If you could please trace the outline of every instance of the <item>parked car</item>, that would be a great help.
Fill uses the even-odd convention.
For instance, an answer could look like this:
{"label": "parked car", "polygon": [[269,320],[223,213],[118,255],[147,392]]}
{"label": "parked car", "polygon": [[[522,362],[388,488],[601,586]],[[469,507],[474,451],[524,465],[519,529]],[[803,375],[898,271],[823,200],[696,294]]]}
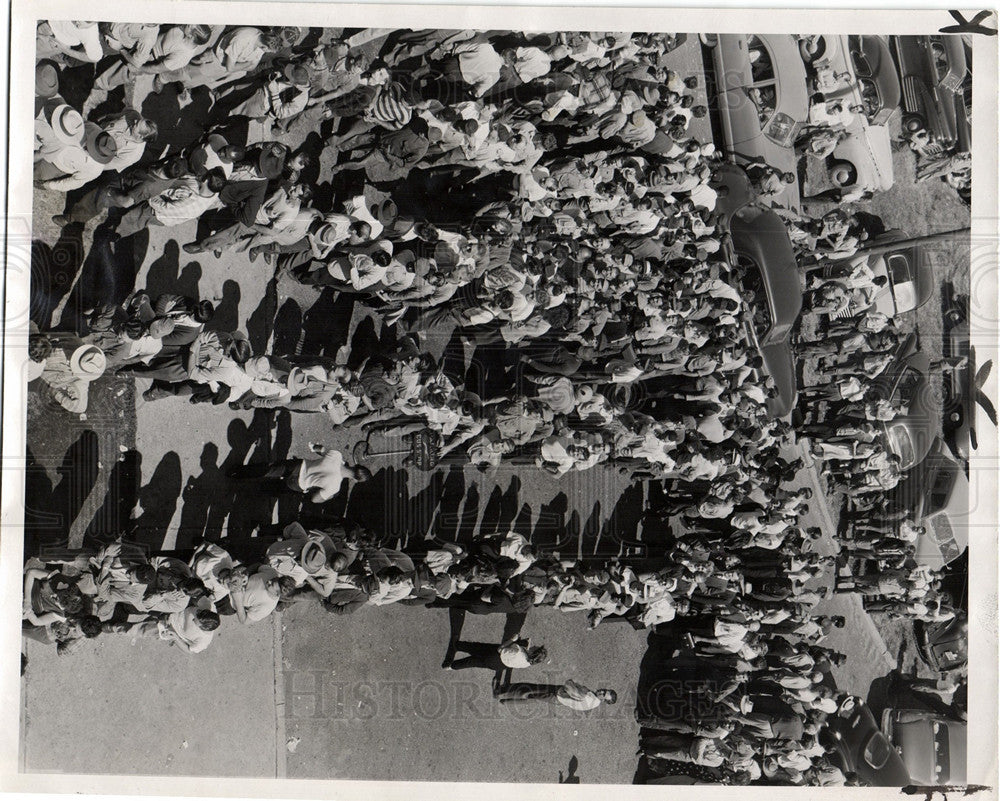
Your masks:
{"label": "parked car", "polygon": [[870,709],[861,699],[852,695],[844,701],[836,714],[829,717],[822,736],[825,745],[832,750],[830,761],[845,773],[854,772],[863,783],[870,786],[904,787],[913,783],[904,762],[880,729]]}
{"label": "parked car", "polygon": [[943,440],[936,438],[925,458],[918,463],[889,495],[893,508],[906,511],[925,528],[925,534],[917,539],[915,561],[937,568],[957,560],[968,546],[969,502],[969,481],[961,464],[951,456]]}
{"label": "parked car", "polygon": [[877,36],[818,35],[802,38],[799,51],[811,69],[824,78],[816,86],[827,101],[840,101],[847,107],[863,107],[865,112],[856,114],[846,130],[847,135],[826,160],[829,180],[836,186],[844,188],[859,186],[868,191],[885,191],[891,188],[894,182],[891,139],[887,124],[900,105],[900,87],[887,39]]}
{"label": "parked car", "polygon": [[950,621],[927,624],[916,620],[915,629],[920,658],[936,671],[941,672],[962,668],[968,664],[968,617],[966,612],[961,611]]}
{"label": "parked car", "polygon": [[780,417],[789,414],[795,404],[797,392],[795,362],[790,342],[790,335],[802,308],[804,285],[784,223],[777,213],[754,202],[752,189],[743,169],[730,165],[725,165],[716,172],[716,181],[729,189],[716,206],[731,237],[731,260],[743,269],[743,290],[754,295],[753,317],[746,325],[747,334],[761,354],[766,372],[774,380],[778,390],[778,396],[768,401],[768,412],[773,416]]}
{"label": "parked car", "polygon": [[900,757],[914,784],[926,786],[965,785],[967,773],[967,723],[922,710],[889,709],[882,714],[882,730]]}
{"label": "parked car", "polygon": [[918,349],[917,336],[911,333],[899,346],[893,360],[873,383],[871,391],[874,397],[889,400],[906,411],[889,421],[881,422],[884,444],[889,451],[899,457],[901,470],[908,470],[922,461],[930,450],[936,436],[941,416],[941,405],[929,379],[930,359]]}
{"label": "parked car", "polygon": [[[850,258],[831,263],[825,270],[827,275],[843,266],[854,267],[863,259],[876,276],[886,276],[886,285],[877,290],[870,309],[893,317],[913,311],[928,302],[933,293],[935,282],[934,271],[924,250],[920,245],[905,243],[910,235],[899,229],[890,229],[866,242],[866,248],[874,248],[899,242],[899,248],[869,255],[864,251]],[[856,316],[864,310],[853,301],[850,306],[836,315],[840,319]]]}
{"label": "parked car", "polygon": [[[790,35],[764,35],[721,34],[701,36],[702,41],[711,51],[713,84],[723,149],[729,158],[739,163],[765,162],[780,171],[796,173],[797,161],[794,145],[802,126],[808,119],[809,103],[805,66],[800,55],[796,38]],[[797,211],[800,204],[799,189],[797,183],[788,186],[776,200],[778,204]]]}
{"label": "parked car", "polygon": [[971,141],[966,95],[970,89],[968,52],[960,35],[932,35],[928,36],[895,36],[891,38],[896,63],[903,92],[903,128],[911,132],[926,130],[931,138],[930,154],[953,149],[958,152],[969,152]]}

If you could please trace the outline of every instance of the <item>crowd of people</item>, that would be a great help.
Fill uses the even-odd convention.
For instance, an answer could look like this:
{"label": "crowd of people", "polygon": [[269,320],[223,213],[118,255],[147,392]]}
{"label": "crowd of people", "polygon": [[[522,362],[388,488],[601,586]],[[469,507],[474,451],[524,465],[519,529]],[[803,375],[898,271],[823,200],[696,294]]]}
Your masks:
{"label": "crowd of people", "polygon": [[[395,31],[377,40],[351,40],[304,29],[47,21],[39,24],[34,173],[38,189],[68,194],[57,225],[95,224],[88,262],[96,278],[84,317],[71,332],[39,322],[30,338],[31,373],[68,413],[86,414],[89,386],[106,374],[150,380],[144,401],[202,403],[326,416],[332,427],[423,438],[432,453],[423,470],[446,458],[490,472],[506,461],[553,474],[605,469],[664,486],[646,521],[668,533],[659,559],[585,565],[538,552],[515,531],[409,554],[387,547],[388,535],[347,523],[285,526],[259,561],[205,540],[190,554],[145,555],[115,536],[98,552],[54,563],[32,558],[25,570],[24,634],[70,652],[91,637],[130,631],[195,654],[210,646],[222,615],[253,625],[288,604],[313,603],[335,615],[395,603],[448,609],[454,624],[444,669],[492,669],[501,702],[544,700],[584,711],[616,700],[612,690],[518,683],[507,675],[550,656],[512,631],[501,643],[469,643],[460,639],[462,614],[502,614],[520,623],[536,606],[581,613],[590,628],[615,622],[656,631],[676,647],[663,669],[701,672],[712,697],[669,716],[654,700],[640,711],[643,751],[656,772],[710,770],[715,781],[845,785],[820,739],[825,720],[840,708],[828,675],[845,657],[819,644],[845,620],[816,613],[835,560],[811,549],[821,531],[804,523],[812,491],[788,486],[802,467],[792,425],[770,413],[779,393],[747,331],[760,291],[731,253],[722,157],[688,130],[707,110],[696,101],[700,79],[671,71],[666,57],[684,38],[667,34]],[[812,311],[830,321],[823,340],[799,343],[799,356],[821,361],[822,389],[804,391],[805,433],[843,491],[872,507],[899,479],[899,467],[881,445],[874,424],[901,412],[867,393],[893,354],[898,335],[887,317],[867,310],[879,282],[861,262],[827,268],[855,252],[876,223],[842,208],[817,220],[783,209],[800,255]],[[245,332],[218,330],[211,301],[119,284],[115,263],[149,228],[176,227],[184,252],[214,254],[304,285],[350,297],[378,315],[390,333],[360,364],[350,354],[255,353]],[[934,595],[935,577],[907,562],[918,528],[908,521],[843,543],[844,553],[877,569],[841,582],[836,590],[872,594],[892,614],[942,620],[948,609]],[[316,509],[372,473],[336,449],[315,445],[311,456],[237,467],[228,478],[248,491],[300,491]],[[181,109],[205,99],[207,126],[191,141],[163,145],[164,125],[143,115],[147,98],[172,91]],[[483,348],[505,377],[474,393],[437,347],[452,339],[465,357]],[[788,182],[785,175],[760,165],[747,171],[761,201],[774,199]],[[76,106],[63,98],[66,71],[95,65]],[[825,123],[817,117],[804,150],[820,150]],[[319,149],[288,145],[311,135]]]}

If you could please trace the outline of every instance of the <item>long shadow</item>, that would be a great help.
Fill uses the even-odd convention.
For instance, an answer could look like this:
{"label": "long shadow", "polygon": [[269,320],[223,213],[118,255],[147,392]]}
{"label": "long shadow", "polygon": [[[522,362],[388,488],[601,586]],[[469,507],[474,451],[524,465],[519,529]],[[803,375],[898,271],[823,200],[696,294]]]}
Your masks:
{"label": "long shadow", "polygon": [[303,319],[303,335],[301,353],[313,355],[335,355],[338,349],[347,342],[353,310],[354,302],[348,294],[344,293],[337,298],[332,290],[325,289],[314,304],[306,312]]}
{"label": "long shadow", "polygon": [[24,541],[25,555],[34,555],[48,551],[68,548],[70,528],[82,508],[96,481],[99,470],[99,439],[93,431],[85,430],[66,450],[57,472],[59,479],[53,484],[48,473],[30,446],[26,448],[25,463],[25,492]]}
{"label": "long shadow", "polygon": [[[643,489],[641,485],[633,484],[620,495],[603,530],[607,536],[600,543],[601,553],[617,553],[619,546],[632,547],[644,550],[650,545],[639,540],[639,529],[643,513]],[[663,546],[662,538],[658,538],[653,544]],[[588,547],[585,541],[584,548]]]}
{"label": "long shadow", "polygon": [[[257,527],[270,523],[277,500],[275,496],[259,492],[253,484],[227,481],[227,502],[225,507],[228,511],[227,544],[235,555],[253,552],[259,544],[251,534]],[[286,458],[288,445],[282,444],[279,449],[272,446],[272,424],[275,420],[274,414],[266,410],[256,410],[248,426],[241,420],[234,420],[230,425],[227,433],[231,450],[222,466],[224,471],[243,463],[252,450],[251,462],[268,462]],[[290,442],[290,429],[285,421],[287,433],[281,436]],[[278,416],[279,422],[282,417],[288,418],[287,414]]]}
{"label": "long shadow", "polygon": [[182,492],[183,505],[181,511],[176,548],[182,550],[192,547],[201,539],[215,540],[221,536],[223,524],[226,514],[224,510],[219,509],[220,503],[224,504],[226,484],[224,475],[219,466],[219,451],[216,443],[205,443],[200,458],[200,475],[189,477]]}
{"label": "long shadow", "polygon": [[147,152],[179,151],[200,138],[207,128],[211,99],[207,87],[198,87],[191,89],[192,103],[182,108],[179,101],[177,84],[171,84],[158,93],[151,93],[144,99],[141,110],[143,116],[156,122],[158,129],[158,135],[154,147],[147,147]]}
{"label": "long shadow", "polygon": [[539,511],[538,518],[530,537],[532,543],[544,550],[552,550],[565,549],[574,538],[565,523],[568,510],[568,497],[565,492],[559,492],[552,500],[542,505]]}
{"label": "long shadow", "polygon": [[342,492],[329,503],[321,506],[324,516],[334,516],[362,522],[364,526],[388,538],[398,537],[409,531],[412,524],[407,488],[408,478],[407,471],[393,468],[382,468],[370,480],[354,485],[347,500],[342,497],[347,493]]}
{"label": "long shadow", "polygon": [[222,285],[222,297],[216,306],[214,315],[205,328],[217,331],[233,332],[237,330],[240,324],[239,307],[241,296],[241,289],[237,281],[228,278]]}
{"label": "long shadow", "polygon": [[374,319],[369,315],[358,324],[351,339],[348,366],[355,370],[366,358],[382,353],[384,349],[375,326]]}
{"label": "long shadow", "polygon": [[33,240],[31,245],[30,318],[43,329],[48,329],[52,314],[63,298],[69,292],[77,273],[82,267],[85,255],[83,240],[83,224],[73,223],[63,228],[57,241],[51,246],[40,240]]}
{"label": "long shadow", "polygon": [[[264,295],[257,307],[249,316],[246,324],[247,334],[254,353],[263,353],[267,347],[267,343],[272,331],[272,326],[276,326],[277,292],[277,282],[272,278],[266,285]],[[280,354],[286,352],[272,348],[272,352]],[[282,308],[289,302],[294,303],[294,301],[286,301]]]}
{"label": "long shadow", "polygon": [[[303,317],[301,307],[294,299],[288,298],[282,304],[273,318],[273,334],[272,353],[279,355],[295,355],[302,333],[303,323]],[[253,314],[247,328],[252,328]],[[253,334],[250,334],[252,344],[254,343]]]}
{"label": "long shadow", "polygon": [[154,301],[162,293],[175,293],[195,298],[199,297],[199,285],[202,274],[202,266],[197,262],[190,262],[181,269],[179,261],[180,257],[180,249],[176,240],[168,239],[165,243],[161,255],[151,262],[145,280],[145,290]]}
{"label": "long shadow", "polygon": [[139,489],[139,503],[142,510],[139,517],[135,519],[132,536],[136,542],[153,550],[166,548],[168,536],[168,528],[180,498],[182,489],[182,474],[179,454],[170,450],[161,459],[147,483]]}
{"label": "long shadow", "polygon": [[127,531],[129,524],[129,516],[137,501],[141,479],[142,456],[136,449],[130,449],[124,453],[111,470],[108,479],[107,492],[103,503],[94,516],[84,536],[84,547],[99,547]]}
{"label": "long shadow", "polygon": [[[449,540],[458,540],[465,535],[464,539],[471,539],[474,532],[462,532],[460,524],[461,520],[459,512],[466,494],[465,480],[462,465],[453,464],[449,466],[440,489],[437,519],[438,537]],[[478,505],[478,490],[476,499]]]}

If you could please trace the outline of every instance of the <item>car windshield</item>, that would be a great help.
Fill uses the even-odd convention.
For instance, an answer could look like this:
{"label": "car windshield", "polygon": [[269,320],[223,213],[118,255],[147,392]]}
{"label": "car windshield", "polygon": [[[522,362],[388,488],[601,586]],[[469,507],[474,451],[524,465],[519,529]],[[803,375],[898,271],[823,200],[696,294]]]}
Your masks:
{"label": "car windshield", "polygon": [[856,74],[860,77],[869,77],[873,75],[873,71],[864,53],[857,49],[852,48],[851,55],[854,65]]}
{"label": "car windshield", "polygon": [[931,519],[931,534],[940,549],[942,560],[946,564],[957,558],[960,554],[954,535],[953,529],[947,516],[942,514]]}
{"label": "car windshield", "polygon": [[947,55],[944,45],[938,41],[931,41],[931,52],[933,59],[937,81],[941,81],[948,74],[949,66]]}

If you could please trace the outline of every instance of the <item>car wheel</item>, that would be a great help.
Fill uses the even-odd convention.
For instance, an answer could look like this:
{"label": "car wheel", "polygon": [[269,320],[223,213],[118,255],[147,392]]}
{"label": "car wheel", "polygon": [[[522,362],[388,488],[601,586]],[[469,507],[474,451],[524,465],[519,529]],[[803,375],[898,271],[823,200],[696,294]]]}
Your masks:
{"label": "car wheel", "polygon": [[839,160],[834,162],[829,166],[828,174],[831,182],[839,188],[842,188],[855,185],[858,179],[856,168],[850,162]]}
{"label": "car wheel", "polygon": [[963,320],[963,316],[962,312],[956,309],[950,309],[946,314],[946,321],[952,326],[958,325]]}
{"label": "car wheel", "polygon": [[699,39],[704,46],[711,48],[717,47],[718,41],[718,34],[704,33],[699,34]]}
{"label": "car wheel", "polygon": [[922,117],[916,114],[909,114],[904,116],[902,123],[904,130],[910,133],[915,133],[925,128],[925,123]]}
{"label": "car wheel", "polygon": [[799,51],[801,57],[805,63],[810,64],[822,58],[826,54],[827,48],[826,36],[817,36],[811,40],[805,39],[799,41]]}

